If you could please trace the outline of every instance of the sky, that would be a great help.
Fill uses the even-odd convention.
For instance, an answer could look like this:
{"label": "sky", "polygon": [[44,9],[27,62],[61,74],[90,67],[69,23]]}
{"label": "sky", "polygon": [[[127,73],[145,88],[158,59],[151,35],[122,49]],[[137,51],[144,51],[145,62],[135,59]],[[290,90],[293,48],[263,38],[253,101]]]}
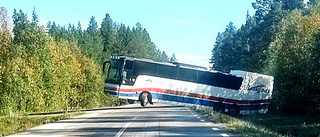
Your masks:
{"label": "sky", "polygon": [[122,23],[133,28],[137,22],[141,23],[142,27],[147,29],[152,40],[159,49],[164,51],[170,56],[174,53],[179,62],[208,67],[210,67],[209,61],[217,33],[224,31],[229,22],[233,22],[236,27],[240,28],[243,23],[244,25],[247,12],[252,16],[255,12],[251,5],[256,0],[49,0],[0,0],[0,6],[4,6],[11,17],[14,9],[21,10],[29,15],[30,21],[34,7],[38,16],[40,24],[45,26],[49,21],[54,21],[58,24],[68,26],[69,22],[77,26],[79,20],[83,28],[87,28],[90,17],[94,16],[99,25],[104,17],[108,13],[115,22]]}

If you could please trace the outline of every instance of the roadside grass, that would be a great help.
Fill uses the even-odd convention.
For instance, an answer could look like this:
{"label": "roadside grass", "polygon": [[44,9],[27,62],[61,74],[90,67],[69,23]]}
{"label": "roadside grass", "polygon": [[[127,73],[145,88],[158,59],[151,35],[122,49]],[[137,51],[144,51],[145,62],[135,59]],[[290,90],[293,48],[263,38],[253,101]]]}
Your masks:
{"label": "roadside grass", "polygon": [[257,114],[248,116],[232,117],[228,115],[224,114],[217,113],[212,111],[211,108],[207,108],[197,107],[196,111],[205,117],[215,123],[221,123],[225,124],[227,129],[228,129],[232,132],[241,136],[258,137],[287,137],[296,136],[307,137],[305,136],[312,137],[320,137],[320,116],[306,116],[294,115],[290,116],[282,114],[278,112],[270,112],[266,114]]}
{"label": "roadside grass", "polygon": [[98,108],[81,109],[77,109],[66,111],[50,112],[46,112],[40,113],[42,112],[29,114],[14,113],[6,115],[0,115],[0,137],[12,134],[26,130],[37,126],[55,122],[61,120],[65,119],[79,115],[85,114],[86,111],[91,111],[103,109],[108,109],[105,107],[110,107],[129,104],[127,100],[112,98],[116,101],[111,102],[107,102],[102,106],[96,107]]}
{"label": "roadside grass", "polygon": [[33,127],[49,123],[56,122],[56,121],[83,114],[82,112],[74,112],[72,113],[65,113],[55,114],[37,115],[17,114],[6,115],[4,116],[0,116],[0,136],[4,136],[29,129]]}

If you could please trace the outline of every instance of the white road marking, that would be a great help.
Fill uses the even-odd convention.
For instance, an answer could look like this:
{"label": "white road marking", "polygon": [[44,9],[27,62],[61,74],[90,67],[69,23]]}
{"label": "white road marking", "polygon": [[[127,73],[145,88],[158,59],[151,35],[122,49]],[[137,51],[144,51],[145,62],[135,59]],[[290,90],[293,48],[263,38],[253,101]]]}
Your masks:
{"label": "white road marking", "polygon": [[127,123],[126,124],[116,135],[116,137],[120,137],[126,129],[130,126],[131,122]]}
{"label": "white road marking", "polygon": [[229,137],[229,135],[225,134],[219,134],[224,137]]}
{"label": "white road marking", "polygon": [[202,119],[199,121],[203,122],[206,121]]}
{"label": "white road marking", "polygon": [[29,134],[31,132],[22,132],[21,135]]}
{"label": "white road marking", "polygon": [[216,131],[220,129],[216,128],[212,128],[212,130],[215,130]]}
{"label": "white road marking", "polygon": [[199,119],[200,119],[200,117],[196,117]]}
{"label": "white road marking", "polygon": [[196,117],[198,116],[196,115],[192,115]]}
{"label": "white road marking", "polygon": [[[123,133],[130,125],[132,122],[128,122],[130,123],[126,123],[126,125],[114,136],[116,137],[120,137]],[[135,120],[136,120],[139,115],[137,115],[137,116],[132,119]]]}

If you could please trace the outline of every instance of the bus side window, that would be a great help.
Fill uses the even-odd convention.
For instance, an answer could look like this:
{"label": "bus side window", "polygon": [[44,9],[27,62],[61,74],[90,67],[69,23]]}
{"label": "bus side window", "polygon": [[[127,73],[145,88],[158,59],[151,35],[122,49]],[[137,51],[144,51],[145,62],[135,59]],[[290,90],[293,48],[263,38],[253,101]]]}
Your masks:
{"label": "bus side window", "polygon": [[177,79],[177,67],[173,66],[159,65],[158,67],[157,76],[160,77],[173,79]]}
{"label": "bus side window", "polygon": [[197,70],[188,69],[184,68],[179,68],[178,79],[181,80],[192,82],[196,82],[197,78]]}
{"label": "bus side window", "polygon": [[142,75],[156,76],[157,68],[156,64],[147,62],[139,61],[136,60],[134,63],[134,71],[133,75],[137,77],[137,76]]}
{"label": "bus side window", "polygon": [[217,73],[203,72],[199,71],[198,78],[198,83],[205,84],[209,85],[214,86],[225,88],[233,89],[235,90],[239,90],[243,80],[243,78],[233,76],[229,75],[221,74],[222,73]]}

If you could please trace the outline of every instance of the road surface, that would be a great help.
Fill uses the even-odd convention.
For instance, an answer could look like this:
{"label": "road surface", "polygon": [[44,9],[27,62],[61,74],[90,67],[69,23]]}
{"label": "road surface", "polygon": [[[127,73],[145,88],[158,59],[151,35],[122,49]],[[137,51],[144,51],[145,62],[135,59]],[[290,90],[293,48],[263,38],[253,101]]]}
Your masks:
{"label": "road surface", "polygon": [[53,137],[68,136],[90,136],[97,137],[95,136],[130,137],[136,136],[138,137],[149,136],[165,137],[169,136],[174,137],[190,137],[197,136],[201,137],[208,136],[215,137],[230,136],[234,136],[216,124],[209,122],[205,119],[189,108],[160,103],[156,103],[153,105],[149,105],[143,109],[139,104],[133,104],[109,109],[94,111],[87,114],[49,124],[41,126],[16,134],[10,136],[10,137],[49,136]]}

